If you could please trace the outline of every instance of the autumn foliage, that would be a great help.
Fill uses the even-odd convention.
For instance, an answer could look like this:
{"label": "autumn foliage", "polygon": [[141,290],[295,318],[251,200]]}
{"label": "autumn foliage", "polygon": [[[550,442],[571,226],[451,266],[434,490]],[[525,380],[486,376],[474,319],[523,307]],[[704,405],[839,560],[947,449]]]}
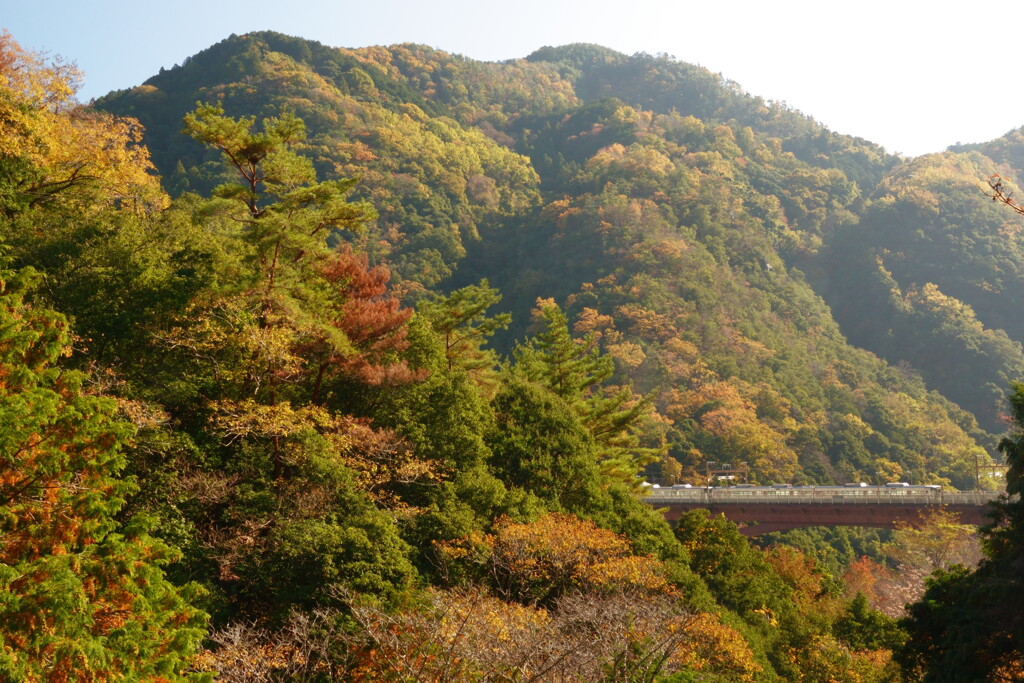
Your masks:
{"label": "autumn foliage", "polygon": [[530,605],[547,604],[565,594],[578,591],[591,592],[610,592],[623,591],[671,595],[675,592],[664,576],[664,568],[656,558],[634,555],[628,539],[571,515],[551,513],[531,523],[516,523],[506,518],[497,521],[493,533],[440,544],[438,550],[446,574],[469,572],[485,576],[492,589],[502,599]]}
{"label": "autumn foliage", "polygon": [[114,204],[136,209],[166,206],[167,199],[155,175],[146,147],[141,144],[142,130],[136,121],[85,109],[74,100],[81,75],[74,65],[25,50],[5,30],[0,36],[0,155],[22,162],[22,180],[16,188],[19,203],[33,205],[53,200],[78,199],[81,207]]}
{"label": "autumn foliage", "polygon": [[319,344],[307,346],[303,351],[315,368],[314,402],[318,397],[324,381],[332,374],[369,385],[398,384],[424,378],[424,373],[411,370],[399,354],[409,347],[406,324],[413,313],[412,309],[402,308],[398,299],[388,294],[388,283],[392,273],[384,266],[369,267],[366,255],[356,253],[347,246],[339,250],[324,268],[323,275],[327,285],[336,289],[335,300],[327,317],[331,325],[344,334],[348,348],[333,348],[323,340]]}
{"label": "autumn foliage", "polygon": [[320,611],[311,617],[293,614],[278,635],[238,625],[213,634],[220,647],[203,657],[204,665],[225,672],[229,680],[254,680],[287,671],[296,676],[320,672],[354,681],[417,680],[446,681],[476,680],[619,681],[650,680],[677,672],[702,672],[736,681],[753,681],[761,669],[741,634],[711,613],[694,613],[666,580],[660,562],[632,554],[626,539],[569,515],[551,513],[532,523],[497,522],[493,535],[444,544],[440,553],[444,563],[486,565],[471,584],[429,591],[428,603],[395,611],[384,610],[372,602],[349,594],[345,600],[359,631],[345,632],[338,627],[340,612]]}
{"label": "autumn foliage", "polygon": [[82,374],[60,370],[54,363],[66,352],[67,324],[59,315],[33,308],[24,302],[25,273],[0,272],[0,636],[0,675],[10,680],[75,680],[143,677],[174,678],[202,633],[203,616],[184,602],[195,593],[169,585],[159,567],[175,559],[178,553],[148,536],[138,524],[118,532],[115,516],[133,487],[113,477],[125,465],[120,450],[128,435],[127,425],[113,418],[115,402],[85,392]]}
{"label": "autumn foliage", "polygon": [[[922,163],[881,180],[898,160],[666,57],[626,56],[589,45],[544,48],[527,60],[483,64],[416,45],[345,51],[265,31],[233,37],[140,86],[81,107],[74,99],[78,71],[0,37],[0,677],[6,680],[441,681],[897,681],[890,655],[904,635],[892,616],[928,570],[971,554],[944,555],[941,546],[964,532],[937,521],[933,538],[898,529],[894,544],[849,546],[809,531],[801,547],[757,548],[723,517],[693,511],[672,526],[643,500],[644,482],[699,484],[711,463],[743,468],[753,482],[830,483],[887,477],[964,485],[991,435],[913,373],[848,344],[817,289],[846,247],[865,258],[899,324],[892,329],[927,351],[929,328],[1008,369],[1023,355],[950,292],[998,289],[1005,280],[899,286],[888,267],[911,252],[894,243],[874,261],[857,242],[862,208],[880,234],[892,211],[931,210],[907,178],[951,169]],[[144,134],[172,200],[154,175]],[[1012,676],[1018,663],[1007,658],[996,669]],[[1009,240],[1020,226],[1000,225]]]}

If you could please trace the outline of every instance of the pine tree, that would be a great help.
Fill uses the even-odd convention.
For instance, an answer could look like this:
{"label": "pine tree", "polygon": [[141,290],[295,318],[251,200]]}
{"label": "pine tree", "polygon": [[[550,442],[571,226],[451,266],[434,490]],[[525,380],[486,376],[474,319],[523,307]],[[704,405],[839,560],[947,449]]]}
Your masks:
{"label": "pine tree", "polygon": [[604,473],[632,485],[637,483],[636,477],[640,467],[656,460],[657,450],[640,447],[639,426],[651,410],[651,398],[637,396],[629,386],[608,390],[602,386],[614,375],[614,361],[610,356],[603,354],[595,336],[591,333],[575,340],[569,331],[568,318],[552,300],[539,300],[534,317],[543,327],[532,340],[515,349],[516,364],[515,369],[528,379],[545,387],[568,403],[574,410],[593,438],[598,460]]}
{"label": "pine tree", "polygon": [[465,287],[445,296],[438,296],[422,304],[420,311],[430,322],[433,329],[443,339],[446,369],[450,373],[459,368],[473,378],[474,382],[493,395],[497,389],[497,380],[495,370],[497,363],[496,353],[481,346],[496,332],[507,328],[511,321],[511,314],[505,313],[489,316],[485,312],[501,300],[498,290],[490,287],[485,278],[479,284]]}
{"label": "pine tree", "polygon": [[186,117],[186,133],[219,150],[238,180],[219,187],[198,212],[212,225],[219,217],[239,226],[230,245],[239,267],[226,275],[217,289],[200,293],[161,341],[171,362],[185,368],[168,377],[169,383],[195,378],[170,410],[215,458],[202,464],[197,480],[213,483],[233,478],[219,498],[209,498],[195,505],[206,561],[217,566],[216,578],[203,577],[224,599],[214,620],[283,618],[288,610],[335,604],[341,588],[391,597],[407,587],[414,573],[394,517],[381,507],[401,507],[396,488],[432,474],[431,463],[418,460],[401,437],[372,423],[372,403],[383,388],[423,377],[405,363],[408,312],[387,291],[388,272],[346,246],[334,248],[341,231],[357,232],[376,215],[368,204],[347,199],[354,179],[318,182],[311,162],[296,151],[304,136],[304,123],[288,111],[262,121],[227,117],[220,106],[205,105]]}
{"label": "pine tree", "polygon": [[232,216],[248,224],[244,237],[253,249],[255,282],[252,293],[260,298],[260,323],[262,327],[272,326],[282,317],[300,317],[318,297],[310,285],[320,281],[320,272],[333,252],[328,243],[331,232],[346,229],[358,232],[364,223],[376,217],[374,209],[367,202],[352,202],[346,197],[356,183],[352,178],[318,182],[312,162],[294,149],[305,139],[305,124],[289,110],[262,121],[262,132],[256,132],[254,117],[236,119],[226,116],[221,105],[201,105],[185,117],[185,131],[197,140],[220,150],[228,166],[236,171],[238,182],[224,184],[214,191],[215,196],[229,201],[229,206],[244,206],[244,213]]}
{"label": "pine tree", "polygon": [[[356,181],[351,179],[317,182],[312,162],[294,149],[305,139],[305,123],[289,111],[263,120],[257,132],[254,117],[236,119],[225,115],[221,105],[200,105],[185,117],[185,131],[197,140],[220,150],[228,167],[235,170],[238,181],[217,187],[207,210],[222,211],[246,226],[240,235],[251,258],[251,270],[233,286],[237,289],[213,304],[227,312],[218,317],[231,320],[227,329],[218,331],[228,338],[217,346],[236,346],[232,378],[217,409],[225,420],[248,414],[251,422],[302,422],[306,419],[292,408],[309,402],[302,389],[309,386],[318,399],[325,365],[315,365],[313,382],[302,381],[311,370],[302,354],[318,346],[317,356],[335,361],[358,353],[336,316],[344,306],[348,273],[344,272],[344,260],[328,244],[332,232],[347,229],[357,231],[376,214],[366,202],[350,202],[346,196]],[[288,476],[288,445],[281,429],[268,436],[274,480]],[[398,314],[387,333],[394,335],[404,320]],[[216,318],[208,312],[196,311],[200,318]]]}

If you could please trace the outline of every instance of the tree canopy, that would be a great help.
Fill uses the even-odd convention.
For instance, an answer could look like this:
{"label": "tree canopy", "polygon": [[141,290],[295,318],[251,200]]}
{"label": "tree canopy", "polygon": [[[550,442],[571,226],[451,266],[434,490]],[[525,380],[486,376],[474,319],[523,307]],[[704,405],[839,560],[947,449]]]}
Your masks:
{"label": "tree canopy", "polygon": [[[890,479],[954,488],[997,487],[1003,479],[974,477],[1001,450],[1010,458],[1009,491],[1020,488],[1016,431],[1000,442],[1003,388],[1024,369],[1023,332],[1014,316],[1022,219],[987,199],[974,180],[996,159],[1007,179],[1019,157],[1019,139],[905,161],[679,60],[582,45],[543,48],[524,60],[488,64],[418,45],[338,49],[269,31],[231,37],[141,84],[83,107],[74,101],[76,70],[0,39],[0,593],[0,667],[12,680],[217,677],[230,680],[506,679],[692,681],[893,681],[946,669],[1012,677],[1020,672],[1012,599],[994,605],[994,585],[1015,580],[1017,503],[1004,499],[977,570],[950,568],[941,539],[961,536],[941,520],[884,538],[864,532],[808,531],[772,548],[754,546],[726,519],[694,512],[672,525],[641,499],[644,483],[702,483],[707,462],[748,466],[752,482],[829,484]],[[901,566],[938,566],[927,596],[898,624]],[[980,648],[962,668],[965,642]]]}

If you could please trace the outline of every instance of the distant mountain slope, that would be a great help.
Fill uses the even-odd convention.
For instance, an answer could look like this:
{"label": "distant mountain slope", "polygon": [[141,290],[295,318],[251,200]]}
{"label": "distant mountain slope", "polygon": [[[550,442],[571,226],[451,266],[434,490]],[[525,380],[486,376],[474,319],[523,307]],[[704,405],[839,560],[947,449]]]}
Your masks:
{"label": "distant mountain slope", "polygon": [[[541,49],[523,60],[486,64],[415,44],[347,50],[269,32],[231,37],[133,89],[107,95],[96,106],[141,119],[154,160],[172,193],[210,189],[222,177],[219,162],[178,133],[183,115],[199,101],[222,101],[229,114],[265,116],[290,106],[306,121],[310,133],[305,149],[323,176],[361,176],[358,192],[374,204],[381,216],[364,242],[375,258],[390,260],[409,301],[486,278],[501,289],[515,322],[503,348],[525,333],[537,298],[554,298],[571,313],[579,335],[590,333],[617,361],[617,378],[653,395],[664,425],[657,436],[688,478],[697,478],[707,460],[750,464],[761,481],[909,479],[972,485],[975,460],[991,442],[968,413],[925,387],[916,370],[949,398],[973,410],[990,430],[999,428],[993,401],[1023,367],[1005,304],[1018,290],[1014,259],[998,236],[1017,219],[991,210],[981,231],[993,238],[983,256],[964,241],[938,241],[903,211],[924,182],[940,183],[930,165],[957,164],[958,181],[928,195],[952,225],[976,215],[968,178],[985,160],[903,162],[870,142],[833,133],[804,115],[753,96],[705,69],[660,57],[623,55],[591,44]],[[844,330],[866,348],[883,354],[900,370],[845,342]],[[950,361],[975,358],[966,377]],[[958,265],[973,258],[979,262],[969,275]]]}
{"label": "distant mountain slope", "polygon": [[464,252],[463,239],[474,237],[480,223],[538,204],[538,179],[527,159],[487,137],[479,128],[463,127],[450,118],[435,115],[442,110],[421,96],[408,82],[358,56],[278,34],[268,33],[228,39],[186,61],[184,65],[152,77],[142,86],[102,98],[96,106],[139,118],[148,131],[147,144],[172,193],[191,189],[206,191],[226,179],[218,155],[199,146],[180,133],[182,117],[199,102],[222,102],[228,114],[265,117],[287,106],[305,120],[310,133],[306,149],[323,177],[360,175],[362,195],[372,200],[379,213],[380,257],[388,257],[404,277],[430,286],[447,276]]}
{"label": "distant mountain slope", "polygon": [[1002,397],[1009,383],[1024,377],[1024,354],[1019,341],[1024,340],[1024,325],[1017,313],[1024,301],[1024,225],[1019,216],[986,198],[984,180],[1001,166],[979,153],[960,154],[949,152],[914,159],[891,174],[879,185],[858,222],[836,232],[823,251],[821,289],[853,343],[875,350],[888,359],[918,368],[929,384],[973,412],[989,430],[1001,429]]}

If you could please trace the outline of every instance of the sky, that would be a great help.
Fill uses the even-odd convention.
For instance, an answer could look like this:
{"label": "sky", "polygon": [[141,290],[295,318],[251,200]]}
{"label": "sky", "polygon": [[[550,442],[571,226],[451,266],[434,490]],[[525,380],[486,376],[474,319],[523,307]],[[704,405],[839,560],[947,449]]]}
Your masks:
{"label": "sky", "polygon": [[79,96],[84,102],[113,90],[128,88],[233,34],[270,29],[342,48],[415,42],[482,61],[523,58],[540,47],[579,42],[594,43],[626,53],[664,54],[711,69],[755,96],[788,104],[838,133],[860,136],[907,157],[944,150],[950,144],[988,141],[1024,124],[1024,89],[1017,65],[1016,35],[1010,27],[1017,19],[1007,5],[911,0],[625,0],[297,0],[175,0],[157,3],[146,0],[0,0],[0,24],[24,47],[73,60],[86,74]]}

